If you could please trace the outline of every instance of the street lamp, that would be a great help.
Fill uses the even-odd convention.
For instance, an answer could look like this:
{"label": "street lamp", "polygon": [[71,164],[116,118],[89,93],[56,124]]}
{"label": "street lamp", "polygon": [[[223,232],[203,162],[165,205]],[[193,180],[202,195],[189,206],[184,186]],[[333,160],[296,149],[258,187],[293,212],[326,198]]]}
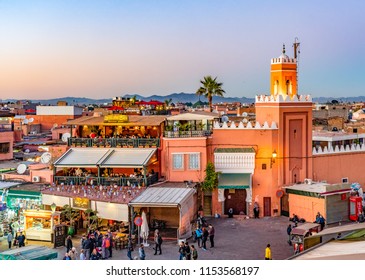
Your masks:
{"label": "street lamp", "polygon": [[275,149],[272,154],[271,161],[271,168],[272,166],[275,162],[276,157],[277,159],[277,153]]}

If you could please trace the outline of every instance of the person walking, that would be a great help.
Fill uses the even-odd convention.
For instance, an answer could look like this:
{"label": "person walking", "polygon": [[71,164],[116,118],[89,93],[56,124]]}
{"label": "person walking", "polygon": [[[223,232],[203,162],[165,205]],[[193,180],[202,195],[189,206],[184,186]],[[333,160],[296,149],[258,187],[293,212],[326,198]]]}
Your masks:
{"label": "person walking", "polygon": [[270,244],[267,244],[265,251],[265,260],[272,260],[271,250],[270,246],[271,248]]}
{"label": "person walking", "polygon": [[186,258],[185,245],[186,244],[182,241],[179,246],[179,260],[185,260]]}
{"label": "person walking", "polygon": [[325,219],[321,214],[319,218],[320,228],[321,226],[321,231],[324,229],[325,225]]}
{"label": "person walking", "polygon": [[64,258],[63,256],[63,260],[71,260],[71,258],[67,252],[66,251]]}
{"label": "person walking", "polygon": [[25,237],[21,231],[20,234],[18,237],[18,244],[19,248],[22,247],[26,246],[25,245]]}
{"label": "person walking", "polygon": [[214,247],[214,243],[215,229],[212,224],[209,224],[208,230],[210,242],[211,245],[210,248]]}
{"label": "person walking", "polygon": [[111,258],[112,257],[113,245],[113,234],[112,234],[110,229],[108,229],[108,237],[110,245],[108,248],[109,254],[108,253],[108,258]]}
{"label": "person walking", "polygon": [[71,247],[73,248],[68,252],[70,253],[68,253],[72,261],[73,260],[77,260],[78,254],[78,252],[77,252],[75,247]]}
{"label": "person walking", "polygon": [[96,248],[94,248],[90,256],[90,260],[99,260],[100,258],[100,254],[97,252]]}
{"label": "person walking", "polygon": [[72,249],[73,245],[72,240],[70,235],[68,235],[66,239],[66,251],[68,254],[71,249]]}
{"label": "person walking", "polygon": [[292,245],[291,238],[292,227],[290,223],[287,228],[288,242],[289,245],[291,246]]}
{"label": "person walking", "polygon": [[191,247],[191,250],[192,260],[197,260],[198,258],[198,252],[195,247],[194,245],[189,246]]}
{"label": "person walking", "polygon": [[133,260],[132,253],[133,249],[134,251],[132,240],[129,236],[128,242],[128,246],[127,251],[128,249],[127,256],[129,260]]}
{"label": "person walking", "polygon": [[154,234],[155,250],[154,256],[155,255],[157,255],[157,251],[159,251],[160,256],[162,253],[161,246],[162,242],[162,238],[160,233],[158,229],[156,229]]}
{"label": "person walking", "polygon": [[13,235],[11,231],[10,231],[7,236],[7,239],[9,248],[10,250],[12,245],[13,239]]}
{"label": "person walking", "polygon": [[187,260],[191,260],[191,252],[190,247],[188,243],[188,241],[186,241],[184,246],[185,254],[185,259]]}
{"label": "person walking", "polygon": [[86,260],[86,256],[83,248],[82,250],[81,248],[80,255],[79,259],[82,260]]}
{"label": "person walking", "polygon": [[198,244],[198,247],[201,248],[202,238],[202,231],[198,226],[195,231],[195,238]]}
{"label": "person walking", "polygon": [[257,218],[258,220],[259,216],[259,206],[258,202],[255,202],[254,205],[254,210],[253,208],[254,212],[254,218],[256,219]]}
{"label": "person walking", "polygon": [[90,259],[91,249],[90,251],[91,243],[91,242],[89,238],[85,238],[84,242],[82,244],[82,248],[84,251],[85,256],[86,260],[89,260]]}
{"label": "person walking", "polygon": [[204,227],[203,226],[202,233],[203,231],[202,236],[202,248],[203,250],[207,250],[206,248],[206,244],[209,234],[208,230]]}
{"label": "person walking", "polygon": [[146,255],[145,254],[144,246],[145,245],[141,244],[139,250],[139,256],[140,260],[145,260]]}

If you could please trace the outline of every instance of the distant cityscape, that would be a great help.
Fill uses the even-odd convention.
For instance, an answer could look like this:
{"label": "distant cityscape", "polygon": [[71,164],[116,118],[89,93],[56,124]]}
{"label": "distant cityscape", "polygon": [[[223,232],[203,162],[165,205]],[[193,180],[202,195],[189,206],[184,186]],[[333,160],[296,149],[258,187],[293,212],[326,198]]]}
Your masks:
{"label": "distant cityscape", "polygon": [[[150,96],[128,95],[98,100],[70,97],[45,100],[0,101],[0,189],[2,193],[0,207],[0,237],[8,241],[0,244],[0,259],[19,259],[19,254],[33,256],[40,255],[46,259],[77,259],[76,247],[82,249],[83,259],[131,259],[132,247],[138,250],[137,259],[145,259],[145,248],[154,243],[154,254],[150,254],[150,259],[177,259],[191,259],[193,251],[202,259],[264,259],[272,259],[271,247],[279,259],[363,259],[364,254],[365,202],[363,193],[365,157],[365,105],[364,98],[315,98],[297,93],[297,59],[287,56],[284,45],[281,55],[270,60],[270,94],[260,94],[253,98],[226,98],[223,83],[216,78],[205,76],[195,94],[182,93],[163,96]],[[252,244],[242,244],[241,240],[252,240]],[[160,236],[164,237],[163,253]],[[25,247],[25,240],[33,245]]]}

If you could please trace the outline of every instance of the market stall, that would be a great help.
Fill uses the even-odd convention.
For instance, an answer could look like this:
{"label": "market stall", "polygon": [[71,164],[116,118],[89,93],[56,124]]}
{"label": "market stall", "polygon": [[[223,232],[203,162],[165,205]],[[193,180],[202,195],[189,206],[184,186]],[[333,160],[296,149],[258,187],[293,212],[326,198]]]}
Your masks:
{"label": "market stall", "polygon": [[60,224],[60,218],[61,212],[56,211],[54,212],[46,210],[28,210],[23,213],[25,221],[24,224],[24,229],[27,239],[31,240],[35,240],[52,241],[52,236],[54,225]]}

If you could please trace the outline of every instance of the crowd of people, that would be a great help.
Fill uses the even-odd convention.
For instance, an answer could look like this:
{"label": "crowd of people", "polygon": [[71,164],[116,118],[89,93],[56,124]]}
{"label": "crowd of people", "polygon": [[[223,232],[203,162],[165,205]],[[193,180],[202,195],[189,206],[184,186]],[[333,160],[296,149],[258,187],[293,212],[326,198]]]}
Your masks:
{"label": "crowd of people", "polygon": [[66,237],[66,251],[65,255],[63,259],[66,260],[73,260],[77,259],[84,260],[91,260],[108,259],[112,257],[113,249],[113,235],[110,229],[108,229],[107,233],[103,234],[98,230],[93,231],[88,234],[89,235],[83,234],[80,243],[80,255],[74,246],[72,240],[71,236]]}

